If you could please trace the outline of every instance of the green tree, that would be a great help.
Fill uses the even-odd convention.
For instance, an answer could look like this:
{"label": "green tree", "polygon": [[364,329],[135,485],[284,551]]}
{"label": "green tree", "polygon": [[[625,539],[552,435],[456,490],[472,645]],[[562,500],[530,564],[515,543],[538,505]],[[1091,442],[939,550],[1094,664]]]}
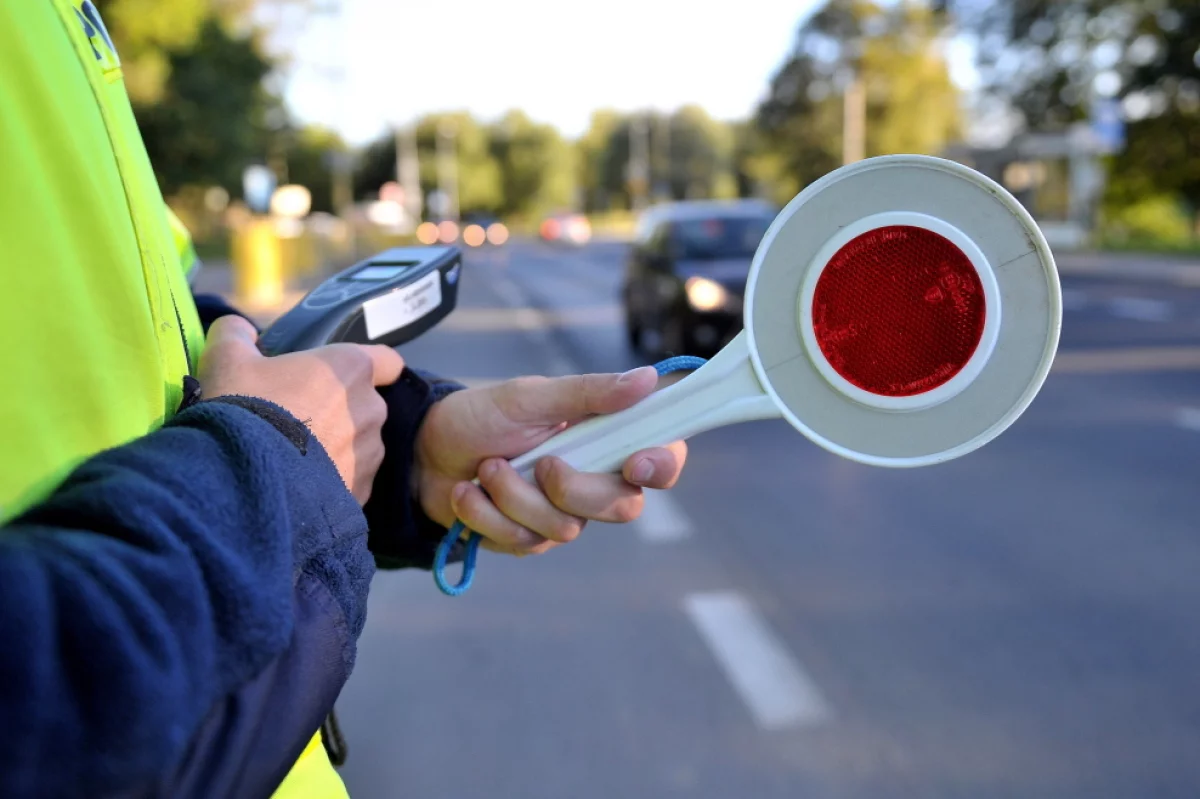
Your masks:
{"label": "green tree", "polygon": [[[425,115],[417,122],[417,140],[421,187],[428,215],[428,199],[431,193],[439,188],[438,163],[438,131],[443,130],[448,134],[442,143],[455,157],[460,212],[486,211],[497,212],[504,206],[500,167],[492,154],[488,130],[465,111]],[[382,184],[396,179],[396,152],[394,135],[388,134],[369,145],[361,156],[354,178],[355,194],[360,195],[376,193]]]}
{"label": "green tree", "polygon": [[171,68],[170,53],[185,51],[194,46],[204,24],[213,15],[209,0],[177,0],[167,3],[156,0],[93,0],[109,31],[120,54],[124,79],[131,100],[136,104],[149,104],[162,101]]}
{"label": "green tree", "polygon": [[614,134],[622,124],[621,113],[611,109],[602,109],[593,112],[588,129],[576,143],[576,148],[584,211],[607,211],[615,208],[614,201],[619,199],[624,203],[624,189],[620,186],[615,187],[621,198],[612,197],[613,188],[607,180],[607,161],[609,148]]}
{"label": "green tree", "polygon": [[671,114],[651,113],[623,116],[611,111],[596,112],[590,127],[578,144],[586,209],[593,210],[626,209],[632,206],[630,172],[633,135],[646,135],[645,149],[649,158],[650,190],[658,200],[733,197],[739,194],[734,161],[735,136],[733,127],[710,117],[701,107],[686,106]]}
{"label": "green tree", "polygon": [[333,166],[332,159],[336,153],[346,153],[348,149],[338,134],[320,126],[307,126],[289,131],[286,150],[287,175],[289,182],[306,186],[312,194],[312,211],[317,212],[333,212]]}
{"label": "green tree", "polygon": [[771,80],[768,96],[756,111],[755,120],[761,149],[742,158],[747,176],[767,186],[776,201],[785,202],[807,184],[842,165],[843,118],[843,92],[855,75],[862,81],[866,96],[866,156],[896,153],[936,153],[961,134],[961,111],[958,93],[941,52],[942,28],[941,18],[926,5],[907,0],[888,6],[868,0],[831,0],[800,28],[792,53]]}
{"label": "green tree", "polygon": [[1195,214],[1200,210],[1200,3],[1156,0],[1013,0],[996,4],[972,20],[981,42],[980,71],[989,93],[1017,110],[1029,128],[1052,131],[1087,118],[1095,101],[1111,99],[1119,101],[1127,124],[1127,146],[1111,160],[1106,202],[1109,210],[1166,197],[1184,200]]}
{"label": "green tree", "polygon": [[577,188],[575,151],[552,126],[534,123],[521,111],[511,111],[488,130],[491,153],[500,171],[502,200],[500,210],[506,215],[535,218],[559,208],[573,205]]}
{"label": "green tree", "polygon": [[175,0],[166,4],[155,0],[94,0],[121,56],[125,84],[162,190],[170,197],[186,191],[192,197],[214,183],[238,196],[242,169],[250,162],[267,160],[286,173],[282,149],[286,144],[287,114],[281,101],[265,88],[265,79],[277,68],[277,58],[266,51],[266,31],[254,23],[256,13],[272,9],[305,11],[311,0]]}
{"label": "green tree", "polygon": [[487,130],[466,111],[427,115],[418,123],[417,134],[422,188],[427,197],[439,187],[437,163],[439,133],[443,134],[443,145],[455,160],[459,208],[462,213],[474,211],[498,211],[503,202],[499,167],[491,154]]}
{"label": "green tree", "polygon": [[241,172],[248,163],[262,160],[270,150],[272,132],[278,129],[283,104],[269,94],[262,83],[272,67],[251,36],[233,36],[219,19],[210,17],[202,25],[196,41],[190,48],[168,54],[169,73],[158,102],[135,105],[135,113],[153,165],[164,193],[168,195],[189,184],[221,185],[235,195],[240,194]]}
{"label": "green tree", "polygon": [[665,183],[669,199],[729,198],[737,194],[732,171],[733,165],[734,133],[730,126],[713,119],[699,106],[689,104],[668,117],[658,119],[651,135],[654,144],[654,131],[665,127],[666,133],[662,138],[667,155],[665,162],[656,164],[654,171],[656,179]]}

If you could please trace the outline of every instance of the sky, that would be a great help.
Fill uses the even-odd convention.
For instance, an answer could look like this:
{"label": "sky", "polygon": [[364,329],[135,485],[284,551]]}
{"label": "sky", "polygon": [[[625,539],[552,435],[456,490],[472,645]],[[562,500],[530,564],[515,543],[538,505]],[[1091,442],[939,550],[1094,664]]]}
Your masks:
{"label": "sky", "polygon": [[[682,0],[598,0],[581,4],[550,0],[460,0],[454,4],[403,0],[340,0],[341,13],[309,21],[291,48],[299,57],[285,88],[290,107],[301,120],[330,124],[355,145],[371,140],[396,122],[408,122],[428,112],[464,109],[487,121],[514,107],[574,138],[586,131],[591,112],[597,108],[670,110],[694,102],[719,119],[746,118],[765,93],[771,76],[786,58],[799,24],[812,12],[819,0],[740,0],[710,5]],[[955,70],[966,80],[961,63]]]}

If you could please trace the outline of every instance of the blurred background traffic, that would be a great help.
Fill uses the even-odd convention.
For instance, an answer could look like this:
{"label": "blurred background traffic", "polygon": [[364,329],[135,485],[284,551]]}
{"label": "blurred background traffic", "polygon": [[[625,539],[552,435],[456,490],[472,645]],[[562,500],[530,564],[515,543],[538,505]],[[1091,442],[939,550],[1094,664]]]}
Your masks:
{"label": "blurred background traffic", "polygon": [[644,518],[626,527],[595,526],[577,543],[535,560],[483,557],[474,588],[455,600],[438,594],[428,574],[380,574],[356,671],[337,706],[350,751],[342,773],[355,797],[1087,797],[1200,797],[1200,53],[1200,4],[1192,0],[747,1],[719,7],[660,0],[577,6],[546,2],[427,4],[371,0],[105,0],[97,4],[121,53],[127,85],[164,194],[192,233],[204,264],[196,288],[223,292],[266,320],[326,273],[396,243],[454,243],[466,251],[458,311],[403,353],[409,362],[479,386],[519,375],[625,370],[669,353],[710,354],[741,327],[741,296],[753,251],[774,214],[803,187],[844,163],[891,152],[939,155],[972,166],[1005,185],[1034,215],[1054,249],[1065,289],[1062,349],[1043,393],[1011,431],[981,451],[943,466],[900,472],[859,466],[819,450],[782,422],[754,422],[697,436],[680,486],[648,497]]}

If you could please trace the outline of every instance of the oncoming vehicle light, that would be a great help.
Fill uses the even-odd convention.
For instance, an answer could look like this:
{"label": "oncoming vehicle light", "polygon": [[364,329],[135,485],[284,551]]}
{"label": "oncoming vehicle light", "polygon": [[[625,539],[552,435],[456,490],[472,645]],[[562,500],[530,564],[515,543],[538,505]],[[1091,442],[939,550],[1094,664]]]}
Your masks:
{"label": "oncoming vehicle light", "polygon": [[483,228],[477,224],[470,224],[464,228],[462,235],[463,242],[471,247],[479,247],[486,241],[486,234]]}
{"label": "oncoming vehicle light", "polygon": [[415,234],[417,239],[421,244],[428,245],[434,245],[438,240],[438,229],[437,225],[431,222],[423,222],[417,228]]}
{"label": "oncoming vehicle light", "polygon": [[710,311],[718,309],[725,304],[727,293],[721,285],[710,279],[701,277],[690,277],[685,283],[685,288],[689,303],[694,309],[701,311]]}
{"label": "oncoming vehicle light", "polygon": [[486,231],[486,235],[489,242],[496,246],[502,245],[509,239],[509,233],[507,228],[503,223],[497,222],[490,225]]}

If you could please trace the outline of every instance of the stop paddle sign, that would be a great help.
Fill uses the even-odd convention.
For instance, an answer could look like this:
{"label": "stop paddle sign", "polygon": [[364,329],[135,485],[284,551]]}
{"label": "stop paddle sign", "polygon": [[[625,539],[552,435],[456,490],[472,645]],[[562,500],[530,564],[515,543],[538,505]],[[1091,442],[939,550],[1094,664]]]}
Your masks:
{"label": "stop paddle sign", "polygon": [[755,419],[782,418],[813,442],[840,456],[876,466],[909,467],[935,464],[965,455],[997,437],[1024,412],[1044,384],[1057,350],[1061,325],[1061,288],[1051,251],[1032,217],[1003,187],[965,166],[935,157],[904,155],[869,159],[841,168],[806,188],[779,213],[757,249],[746,287],[744,329],[713,358],[690,375],[624,411],[578,424],[512,462],[530,480],[536,460],[554,454],[581,471],[618,471],[625,459],[640,449],[667,444],[716,427]]}

